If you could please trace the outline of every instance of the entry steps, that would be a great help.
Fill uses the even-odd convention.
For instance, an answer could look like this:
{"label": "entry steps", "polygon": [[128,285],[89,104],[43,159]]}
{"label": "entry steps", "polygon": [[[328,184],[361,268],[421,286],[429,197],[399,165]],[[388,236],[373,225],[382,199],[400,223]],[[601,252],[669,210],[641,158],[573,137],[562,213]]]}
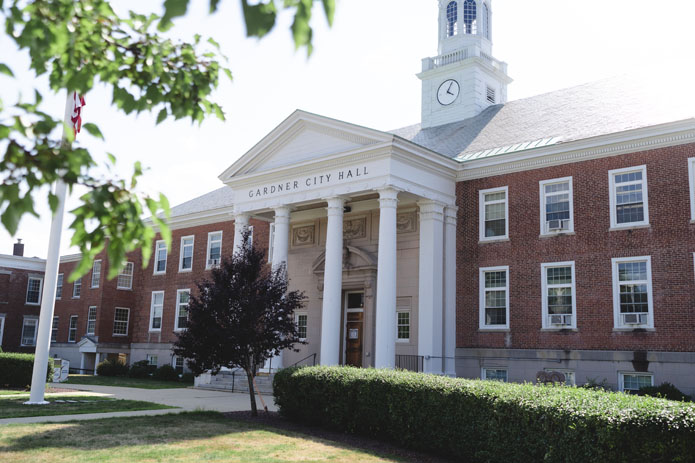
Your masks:
{"label": "entry steps", "polygon": [[[236,392],[244,392],[248,393],[248,380],[245,372],[241,369],[230,371],[221,371],[211,379],[210,383],[198,386],[205,389],[222,390]],[[256,389],[262,394],[271,396],[273,392],[272,385],[274,374],[260,373],[255,378]]]}

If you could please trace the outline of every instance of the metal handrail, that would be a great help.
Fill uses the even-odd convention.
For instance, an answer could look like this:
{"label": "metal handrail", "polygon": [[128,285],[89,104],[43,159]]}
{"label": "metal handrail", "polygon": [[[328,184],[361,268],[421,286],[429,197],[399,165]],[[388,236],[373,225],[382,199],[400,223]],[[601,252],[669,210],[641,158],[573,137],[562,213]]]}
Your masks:
{"label": "metal handrail", "polygon": [[291,365],[289,366],[292,367],[296,366],[300,363],[309,358],[313,357],[312,364],[312,366],[315,366],[316,362],[316,358],[317,354],[315,353],[313,353],[302,359],[298,361]]}

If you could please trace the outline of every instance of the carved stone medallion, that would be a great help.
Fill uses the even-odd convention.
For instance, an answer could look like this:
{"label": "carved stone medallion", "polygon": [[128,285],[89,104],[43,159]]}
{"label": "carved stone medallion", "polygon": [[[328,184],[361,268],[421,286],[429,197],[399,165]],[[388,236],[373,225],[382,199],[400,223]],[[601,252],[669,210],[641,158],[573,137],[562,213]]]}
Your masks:
{"label": "carved stone medallion", "polygon": [[411,211],[397,214],[397,225],[396,223],[398,233],[407,233],[416,231],[417,227],[417,211]]}
{"label": "carved stone medallion", "polygon": [[347,240],[352,239],[365,238],[367,231],[366,221],[366,217],[360,218],[345,220],[343,226],[343,238]]}
{"label": "carved stone medallion", "polygon": [[292,241],[292,246],[302,246],[314,244],[315,240],[315,224],[310,224],[312,225],[301,226],[293,228]]}

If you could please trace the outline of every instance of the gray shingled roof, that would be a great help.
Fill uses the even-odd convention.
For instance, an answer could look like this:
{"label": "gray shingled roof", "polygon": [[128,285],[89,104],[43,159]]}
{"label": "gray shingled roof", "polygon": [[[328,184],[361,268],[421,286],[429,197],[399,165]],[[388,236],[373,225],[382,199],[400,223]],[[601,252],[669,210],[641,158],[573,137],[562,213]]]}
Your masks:
{"label": "gray shingled roof", "polygon": [[224,186],[215,190],[171,208],[171,218],[182,216],[199,212],[229,207],[233,206],[233,196],[231,188]]}
{"label": "gray shingled roof", "polygon": [[688,119],[695,117],[695,94],[692,83],[679,84],[671,82],[672,76],[666,76],[662,79],[635,79],[623,76],[591,83],[489,107],[476,117],[437,127],[422,129],[419,124],[391,131],[391,133],[443,155],[463,161],[524,150],[535,147],[583,139],[671,122]]}

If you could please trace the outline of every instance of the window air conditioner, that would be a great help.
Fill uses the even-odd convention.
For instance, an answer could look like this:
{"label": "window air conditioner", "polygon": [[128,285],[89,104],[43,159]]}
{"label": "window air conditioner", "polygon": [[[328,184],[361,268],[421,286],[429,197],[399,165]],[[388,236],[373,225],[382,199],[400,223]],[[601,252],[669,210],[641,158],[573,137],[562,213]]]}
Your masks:
{"label": "window air conditioner", "polygon": [[209,259],[209,265],[212,266],[216,266],[220,264],[220,259],[218,258],[216,259]]}
{"label": "window air conditioner", "polygon": [[547,230],[551,232],[555,232],[559,231],[568,230],[569,228],[569,219],[562,220],[551,220],[546,222]]}
{"label": "window air conditioner", "polygon": [[643,325],[647,324],[647,314],[643,313],[624,313],[626,314],[621,314],[623,318],[623,324],[628,325]]}
{"label": "window air conditioner", "polygon": [[572,314],[556,314],[549,316],[550,322],[551,325],[560,326],[570,326],[572,323]]}

